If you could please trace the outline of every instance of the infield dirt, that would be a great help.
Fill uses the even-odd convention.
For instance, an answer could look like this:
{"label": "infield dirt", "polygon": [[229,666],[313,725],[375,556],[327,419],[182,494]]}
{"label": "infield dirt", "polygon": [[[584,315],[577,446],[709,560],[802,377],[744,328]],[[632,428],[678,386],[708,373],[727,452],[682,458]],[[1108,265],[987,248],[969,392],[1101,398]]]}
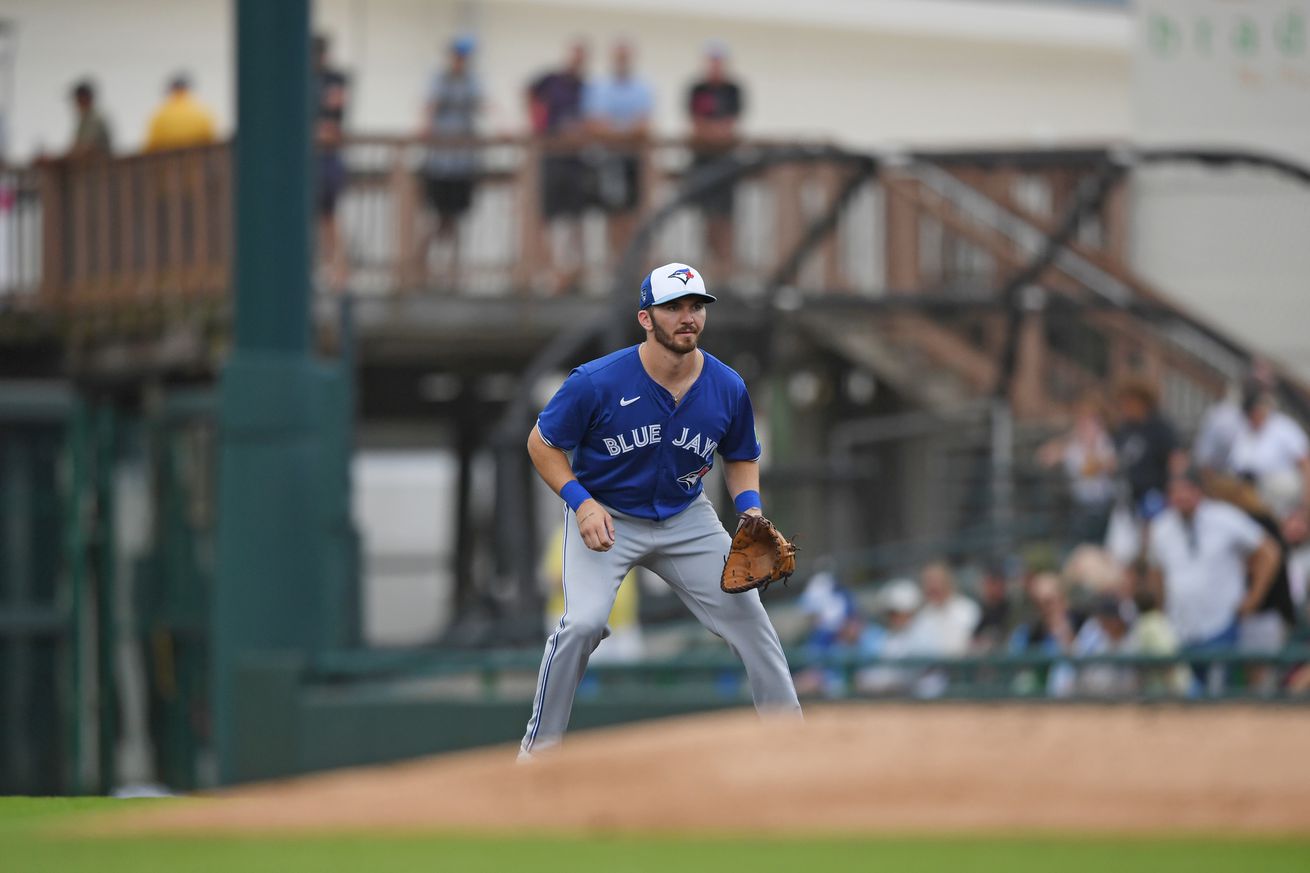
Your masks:
{"label": "infield dirt", "polygon": [[517,766],[514,748],[500,747],[381,767],[344,771],[235,790],[112,819],[113,832],[265,833],[277,832],[465,830],[522,832],[857,833],[1303,833],[1310,831],[1310,713],[1297,709],[1148,707],[889,705],[811,707],[804,723],[759,720],[749,711],[724,712],[572,735],[564,746]]}

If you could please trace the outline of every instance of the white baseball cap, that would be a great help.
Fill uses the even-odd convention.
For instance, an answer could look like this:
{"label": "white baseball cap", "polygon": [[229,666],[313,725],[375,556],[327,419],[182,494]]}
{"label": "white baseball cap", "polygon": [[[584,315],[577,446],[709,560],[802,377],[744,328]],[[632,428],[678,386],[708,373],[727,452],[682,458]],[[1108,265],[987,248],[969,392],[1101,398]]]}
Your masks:
{"label": "white baseball cap", "polygon": [[879,612],[891,612],[912,613],[918,610],[922,602],[922,597],[918,586],[913,581],[906,579],[896,579],[886,584],[879,592],[877,598],[877,604]]}
{"label": "white baseball cap", "polygon": [[642,284],[639,308],[644,309],[650,306],[663,304],[690,295],[698,296],[712,303],[717,299],[707,292],[703,277],[700,272],[685,264],[674,262],[656,268],[647,275]]}

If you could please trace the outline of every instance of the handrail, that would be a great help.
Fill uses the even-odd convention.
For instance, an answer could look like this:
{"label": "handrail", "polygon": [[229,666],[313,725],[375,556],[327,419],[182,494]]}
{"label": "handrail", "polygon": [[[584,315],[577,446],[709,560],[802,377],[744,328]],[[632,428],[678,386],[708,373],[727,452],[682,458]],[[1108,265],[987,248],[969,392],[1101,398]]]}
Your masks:
{"label": "handrail", "polygon": [[[746,264],[739,258],[733,272],[743,285],[776,289],[785,282],[811,294],[853,290],[863,297],[877,297],[899,277],[919,274],[905,259],[918,259],[917,245],[893,246],[892,235],[919,232],[905,224],[906,180],[914,181],[912,212],[950,207],[934,217],[950,236],[980,248],[1006,267],[1051,245],[1049,220],[960,177],[984,171],[1033,173],[1058,189],[1070,179],[1110,166],[1123,168],[1172,161],[1261,166],[1304,184],[1310,170],[1273,156],[1208,149],[1139,149],[1095,147],[1045,150],[921,150],[888,155],[852,152],[821,143],[799,144],[760,139],[741,141],[713,185],[752,185],[751,237],[773,242]],[[221,306],[226,297],[231,246],[230,145],[218,144],[175,152],[77,161],[56,160],[29,167],[0,170],[0,253],[0,304],[0,309],[68,313],[95,308],[201,302]],[[352,136],[343,147],[351,175],[337,213],[349,255],[346,287],[365,294],[447,289],[443,275],[429,275],[421,174],[428,149],[475,148],[483,157],[480,207],[469,219],[455,287],[532,294],[531,280],[543,275],[542,218],[538,213],[539,157],[555,149],[635,153],[644,169],[641,214],[676,213],[679,222],[696,214],[692,198],[673,196],[671,186],[682,186],[692,140],[666,137],[605,141],[506,135],[454,140],[378,133]],[[1241,347],[1118,267],[1113,255],[1071,243],[1050,249],[1057,272],[1127,311],[1148,296],[1173,323],[1149,340],[1232,380],[1247,357]],[[630,288],[631,265],[604,263],[592,252],[590,287]],[[678,230],[679,243],[667,232],[645,234],[633,251],[643,260],[685,250],[686,230]],[[809,156],[803,176],[791,169],[757,171],[782,152]],[[887,187],[881,213],[868,214],[871,198],[861,198],[858,218],[848,208],[860,191]],[[886,276],[862,256],[886,233]],[[800,269],[821,238],[824,279]],[[1310,410],[1310,391],[1288,378],[1300,413]],[[859,275],[846,282],[840,274],[851,254],[858,258]],[[818,222],[813,207],[815,189],[823,195],[827,217]],[[1077,374],[1060,360],[1061,379],[1078,381]],[[921,293],[925,283],[917,280],[895,290]],[[844,177],[832,169],[842,164],[857,169]],[[1112,321],[1101,320],[1101,329],[1119,331]],[[1141,342],[1145,331],[1135,327],[1132,342]],[[860,165],[885,169],[875,177]]]}
{"label": "handrail", "polygon": [[[1036,669],[1065,665],[1076,667],[1107,666],[1148,669],[1196,664],[1297,666],[1310,663],[1310,645],[1289,645],[1277,651],[1264,653],[1241,652],[1236,649],[1157,655],[1104,654],[1077,656],[1068,654],[1020,653],[969,654],[957,657],[921,656],[891,658],[853,654],[816,655],[801,648],[787,648],[784,652],[793,671],[816,667],[855,669],[884,666],[916,670],[942,669],[956,671]],[[540,650],[534,648],[460,652],[361,649],[323,652],[306,665],[306,678],[328,682],[359,681],[389,677],[446,676],[475,673],[535,670],[540,666]],[[601,674],[643,676],[674,672],[689,673],[745,670],[740,660],[729,652],[716,650],[623,663],[607,662],[590,664],[587,670]]]}

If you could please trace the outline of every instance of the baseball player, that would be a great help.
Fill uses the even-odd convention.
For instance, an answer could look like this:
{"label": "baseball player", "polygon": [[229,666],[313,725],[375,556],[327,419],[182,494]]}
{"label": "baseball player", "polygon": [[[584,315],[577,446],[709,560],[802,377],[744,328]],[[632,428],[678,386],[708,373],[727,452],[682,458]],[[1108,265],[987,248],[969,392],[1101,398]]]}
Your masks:
{"label": "baseball player", "polygon": [[799,704],[782,647],[756,590],[728,595],[719,586],[731,541],[703,490],[703,478],[712,468],[716,452],[724,461],[724,478],[739,514],[761,514],[758,461],[762,450],[755,433],[753,410],[744,382],[736,372],[698,347],[711,296],[699,271],[679,262],[654,269],[642,283],[637,321],[646,332],[646,341],[576,367],[543,410],[529,436],[527,449],[540,476],[566,502],[563,552],[565,612],[546,645],[520,759],[560,742],[569,720],[574,695],[592,652],[608,634],[606,623],[622,579],[637,564],[663,577],[706,628],[723,638],[743,662],[757,710],[799,713]]}

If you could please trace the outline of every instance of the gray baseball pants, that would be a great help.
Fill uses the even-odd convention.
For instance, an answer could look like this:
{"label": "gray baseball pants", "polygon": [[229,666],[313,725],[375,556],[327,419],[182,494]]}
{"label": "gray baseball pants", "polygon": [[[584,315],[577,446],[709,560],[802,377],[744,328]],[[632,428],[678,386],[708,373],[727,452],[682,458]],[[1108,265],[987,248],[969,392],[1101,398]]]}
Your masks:
{"label": "gray baseball pants", "polygon": [[631,517],[612,511],[616,539],[609,552],[594,552],[584,545],[572,511],[566,509],[563,566],[565,613],[547,641],[533,702],[533,709],[521,747],[526,754],[559,743],[567,727],[575,694],[592,653],[608,634],[607,623],[621,581],[634,566],[641,565],[665,579],[705,628],[721,637],[744,664],[756,710],[800,713],[799,703],[780,641],[756,591],[730,595],[720,591],[719,582],[731,539],[704,493],[682,512],[662,522]]}

